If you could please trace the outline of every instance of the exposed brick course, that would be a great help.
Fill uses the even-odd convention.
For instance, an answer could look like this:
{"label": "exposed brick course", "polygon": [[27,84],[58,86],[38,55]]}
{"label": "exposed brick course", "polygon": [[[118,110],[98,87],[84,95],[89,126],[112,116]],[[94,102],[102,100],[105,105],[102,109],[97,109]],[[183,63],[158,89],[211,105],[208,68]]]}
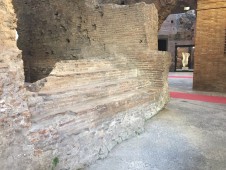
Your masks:
{"label": "exposed brick course", "polygon": [[[167,76],[170,62],[170,55],[165,52],[157,52],[158,15],[155,6],[142,3],[129,6],[110,5],[94,6],[86,1],[67,1],[68,4],[62,1],[15,1],[14,4],[19,17],[18,28],[20,38],[18,43],[23,52],[24,57],[31,57],[30,69],[36,69],[38,74],[36,78],[40,78],[44,75],[46,66],[52,66],[49,76],[33,83],[26,83],[27,91],[24,86],[23,65],[20,52],[15,46],[15,38],[12,42],[11,48],[4,48],[0,53],[0,126],[0,167],[4,170],[14,169],[18,170],[31,169],[51,169],[53,159],[57,157],[60,161],[57,169],[80,169],[98,159],[106,157],[111,149],[119,143],[143,131],[145,120],[149,119],[165,106],[169,99]],[[11,19],[6,30],[15,35],[14,24]],[[33,13],[26,14],[28,5],[34,5]],[[59,22],[50,17],[62,16]],[[39,11],[44,11],[37,18],[33,16]],[[32,16],[31,25],[24,21]],[[71,54],[78,56],[76,60],[70,57]],[[11,1],[3,0],[3,4],[7,3],[11,4]],[[34,23],[38,24],[37,28],[32,29]],[[55,34],[49,32],[56,27]],[[66,13],[68,8],[75,11]],[[11,41],[6,39],[3,46]],[[47,54],[47,50],[56,52]],[[13,13],[7,17],[15,17]],[[55,12],[53,16],[48,13]],[[4,4],[0,9],[4,9]],[[22,5],[20,9],[17,5]]]}
{"label": "exposed brick course", "polygon": [[226,56],[224,53],[225,36],[226,20],[226,2],[219,0],[198,0],[197,23],[197,27],[195,59],[194,85],[194,89],[199,90],[205,90],[211,91],[226,92],[226,66],[225,68],[226,62]]}

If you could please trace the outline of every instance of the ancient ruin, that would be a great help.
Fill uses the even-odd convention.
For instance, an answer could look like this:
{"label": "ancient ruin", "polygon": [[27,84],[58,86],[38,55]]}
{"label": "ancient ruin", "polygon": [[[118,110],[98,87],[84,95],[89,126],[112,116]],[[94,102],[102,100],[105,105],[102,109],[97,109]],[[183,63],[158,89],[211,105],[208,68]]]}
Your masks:
{"label": "ancient ruin", "polygon": [[225,21],[226,13],[226,5],[225,1],[216,0],[218,1],[210,0],[205,1],[201,0],[198,3],[197,16],[198,14],[197,21],[197,25],[196,30],[197,28],[196,45],[196,53],[195,51],[196,58],[194,76],[194,81],[193,88],[197,90],[214,91],[225,93],[226,91],[226,77],[225,79],[226,71],[226,52],[224,51],[226,48],[226,19]]}
{"label": "ancient ruin", "polygon": [[[80,169],[98,159],[106,157],[110,150],[116,145],[124,140],[141,133],[144,129],[145,120],[149,119],[165,106],[169,99],[167,78],[170,62],[169,53],[157,51],[158,12],[154,4],[139,3],[130,5],[102,4],[96,2],[80,0],[56,1],[1,0],[0,5],[0,116],[1,127],[0,132],[0,160],[2,169],[50,169],[54,160],[59,161],[58,168],[63,169]],[[18,50],[16,43],[16,27],[19,35]]]}

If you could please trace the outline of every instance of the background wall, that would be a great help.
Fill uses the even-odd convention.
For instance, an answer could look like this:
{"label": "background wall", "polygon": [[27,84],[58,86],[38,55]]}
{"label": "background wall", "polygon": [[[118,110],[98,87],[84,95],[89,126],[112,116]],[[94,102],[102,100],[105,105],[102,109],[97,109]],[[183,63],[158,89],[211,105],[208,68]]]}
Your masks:
{"label": "background wall", "polygon": [[159,39],[166,39],[168,43],[168,52],[170,52],[172,57],[172,63],[170,69],[170,71],[174,71],[175,67],[175,46],[178,45],[194,45],[195,36],[196,18],[195,12],[196,11],[192,10],[185,13],[177,14],[173,14],[169,15],[162,25],[159,32]]}
{"label": "background wall", "polygon": [[18,46],[22,51],[23,57],[25,64],[25,73],[26,81],[30,81],[33,82],[46,76],[50,73],[56,62],[62,59],[76,59],[81,58],[81,48],[89,44],[88,31],[82,28],[82,24],[85,22],[82,16],[83,11],[84,7],[84,1],[73,1],[67,0],[67,6],[64,5],[65,2],[49,0],[45,1],[41,1],[35,0],[31,1],[25,0],[13,0],[14,5],[17,15],[18,21],[18,25],[17,29],[19,36],[18,42]]}
{"label": "background wall", "polygon": [[[123,52],[133,54],[136,52],[144,50],[144,48],[149,47],[149,50],[157,50],[157,37],[153,36],[158,29],[157,13],[149,12],[149,17],[144,19],[144,13],[137,12],[135,8],[132,11],[128,6],[123,8],[123,10],[117,10],[118,14],[113,12],[109,13],[109,9],[101,6],[95,6],[90,4],[91,8],[89,9],[85,7],[86,2],[82,0],[77,1],[67,0],[67,5],[62,4],[66,2],[51,0],[43,1],[33,0],[35,1],[19,0],[14,0],[14,4],[16,9],[18,20],[18,26],[17,30],[19,35],[18,46],[23,52],[23,56],[25,63],[25,73],[26,81],[30,81],[33,82],[48,76],[57,61],[64,60],[75,60],[87,58],[107,58],[111,57],[110,54]],[[118,19],[122,11],[125,16],[124,20],[123,25],[119,25]],[[145,27],[141,27],[146,19],[150,19],[149,24],[145,25]],[[136,49],[131,47],[134,43],[138,44]],[[118,32],[123,28],[126,32]]]}
{"label": "background wall", "polygon": [[154,5],[142,3],[126,6],[111,4],[100,6],[95,6],[89,1],[56,0],[44,1],[29,0],[19,1],[13,0],[19,18],[18,25],[19,39],[18,44],[23,51],[24,61],[28,62],[27,68],[36,79],[46,75],[46,68],[54,69],[49,76],[33,84],[24,82],[23,61],[20,52],[16,47],[15,32],[16,20],[11,0],[0,0],[0,25],[2,49],[0,53],[0,166],[3,170],[14,169],[18,170],[31,169],[52,169],[53,161],[56,157],[60,161],[56,169],[83,169],[85,165],[89,164],[98,159],[105,157],[114,146],[123,141],[142,132],[144,128],[145,120],[149,119],[165,106],[169,99],[168,82],[169,54],[165,52],[157,52],[158,17],[157,10]]}
{"label": "background wall", "polygon": [[226,2],[221,0],[198,0],[197,30],[196,43],[195,61],[194,84],[194,89],[198,90],[226,92],[226,55],[224,52],[225,45],[226,17]]}

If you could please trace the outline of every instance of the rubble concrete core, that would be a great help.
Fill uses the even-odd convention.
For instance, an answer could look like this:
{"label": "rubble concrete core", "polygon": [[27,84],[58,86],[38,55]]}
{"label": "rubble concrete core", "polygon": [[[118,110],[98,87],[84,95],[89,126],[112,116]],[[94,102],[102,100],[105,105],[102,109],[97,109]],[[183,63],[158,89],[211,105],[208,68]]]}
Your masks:
{"label": "rubble concrete core", "polygon": [[[67,2],[55,1],[21,1],[28,5],[33,2],[35,6],[29,16],[34,16],[38,10],[48,11],[44,8],[53,9],[59,9],[58,13],[53,13],[55,18],[63,15],[59,22],[63,26],[58,28],[58,22],[49,16],[39,12],[40,16],[36,16],[30,21],[37,21],[35,30],[26,35],[28,27],[24,27],[21,17],[27,9],[23,6],[21,12],[18,6],[13,7],[11,0],[0,0],[0,7],[0,126],[0,163],[1,169],[24,169],[51,169],[54,158],[59,158],[58,169],[78,169],[90,164],[98,159],[106,157],[111,149],[119,143],[140,133],[144,130],[144,123],[164,107],[169,98],[167,77],[171,58],[167,52],[157,52],[158,13],[156,7],[152,4],[139,3],[128,6],[123,6],[111,4],[96,6],[81,0],[77,1],[68,0]],[[17,48],[15,39],[16,17],[14,13],[14,7],[18,16],[19,42],[31,35],[32,42],[29,46],[33,56],[41,56],[34,59],[34,64],[44,68],[49,60],[53,65],[48,76],[30,84],[24,84],[23,62],[21,52]],[[43,53],[45,47],[55,47],[54,54],[62,56],[56,59],[52,55],[47,61]],[[54,36],[47,31],[49,24],[56,28]],[[71,53],[79,55],[76,59],[70,57]],[[72,11],[67,9],[79,7],[78,11]],[[14,0],[14,5],[18,5],[19,1]],[[78,49],[77,53],[70,49]],[[64,46],[64,42],[71,45]],[[23,52],[23,56],[30,53]],[[44,35],[41,39],[38,34]],[[62,33],[65,29],[70,31]]]}

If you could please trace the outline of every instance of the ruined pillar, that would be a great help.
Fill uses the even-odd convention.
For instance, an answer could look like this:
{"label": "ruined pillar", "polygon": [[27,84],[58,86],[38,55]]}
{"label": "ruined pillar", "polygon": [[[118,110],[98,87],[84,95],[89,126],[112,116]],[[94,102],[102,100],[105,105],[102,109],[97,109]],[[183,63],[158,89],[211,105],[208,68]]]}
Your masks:
{"label": "ruined pillar", "polygon": [[194,78],[194,83],[193,88],[196,90],[210,91],[221,92],[226,92],[226,52],[225,48],[226,36],[226,3],[222,1],[218,0],[199,0],[198,3],[197,16],[196,39],[195,59]]}

